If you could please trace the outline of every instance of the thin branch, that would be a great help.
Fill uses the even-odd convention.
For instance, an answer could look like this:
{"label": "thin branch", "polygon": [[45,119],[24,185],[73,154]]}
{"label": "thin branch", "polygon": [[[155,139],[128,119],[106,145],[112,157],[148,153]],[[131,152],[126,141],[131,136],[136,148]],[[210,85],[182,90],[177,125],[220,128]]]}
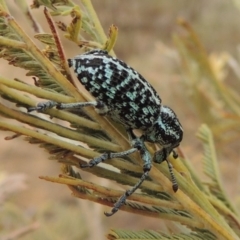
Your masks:
{"label": "thin branch", "polygon": [[73,80],[68,66],[67,63],[65,55],[60,38],[59,37],[56,28],[54,24],[51,16],[48,11],[46,7],[44,9],[44,13],[51,31],[56,44],[56,47],[58,51],[60,62],[60,64],[63,68],[65,70],[67,79],[75,86],[74,82]]}
{"label": "thin branch", "polygon": [[25,49],[25,50],[27,49],[27,45],[25,43],[15,40],[10,39],[2,36],[0,36],[0,45],[1,45],[14,48],[21,49]]}

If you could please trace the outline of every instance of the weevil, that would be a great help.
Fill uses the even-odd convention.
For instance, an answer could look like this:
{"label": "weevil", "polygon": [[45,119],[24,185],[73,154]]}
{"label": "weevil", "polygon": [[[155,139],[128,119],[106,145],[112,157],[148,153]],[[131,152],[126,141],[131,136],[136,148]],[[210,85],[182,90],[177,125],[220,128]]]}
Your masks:
{"label": "weevil", "polygon": [[[29,111],[35,110],[42,111],[55,106],[59,109],[80,108],[88,106],[93,106],[101,114],[109,116],[112,120],[123,125],[129,137],[132,148],[123,152],[113,153],[105,153],[80,166],[81,168],[93,167],[103,161],[117,157],[124,157],[134,152],[138,151],[143,161],[143,174],[137,183],[123,194],[114,205],[110,213],[105,213],[106,216],[110,216],[117,212],[121,206],[125,203],[127,197],[134,193],[148,176],[152,165],[152,158],[146,147],[144,141],[161,145],[161,149],[156,152],[153,157],[153,161],[157,163],[167,162],[172,182],[172,187],[175,192],[178,190],[178,185],[173,172],[171,163],[167,159],[171,152],[176,159],[178,156],[174,149],[179,146],[183,136],[183,129],[176,115],[172,109],[161,104],[161,99],[155,90],[145,78],[132,68],[122,61],[109,55],[107,51],[101,50],[93,50],[68,60],[69,67],[72,67],[78,79],[87,90],[95,97],[96,101],[90,102],[82,102],[66,104],[53,102],[39,103],[35,108],[29,108]],[[135,129],[140,129],[142,133],[141,137],[136,137],[133,131]]]}

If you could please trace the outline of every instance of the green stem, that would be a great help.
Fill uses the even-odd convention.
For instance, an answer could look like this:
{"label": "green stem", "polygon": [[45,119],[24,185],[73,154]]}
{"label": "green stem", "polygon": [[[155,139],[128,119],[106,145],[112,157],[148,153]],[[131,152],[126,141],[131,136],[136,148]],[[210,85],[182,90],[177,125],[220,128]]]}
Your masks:
{"label": "green stem", "polygon": [[8,116],[21,122],[26,123],[39,128],[44,129],[57,134],[66,138],[75,140],[83,142],[91,145],[92,146],[97,146],[101,148],[116,152],[115,151],[120,151],[120,147],[117,145],[107,141],[101,140],[97,138],[89,136],[85,134],[78,133],[77,131],[71,130],[61,126],[55,123],[49,122],[45,120],[38,118],[38,117],[23,113],[22,112],[10,109],[1,104],[0,105],[0,111],[4,114]]}
{"label": "green stem", "polygon": [[73,102],[75,99],[72,97],[68,96],[58,93],[49,91],[41,88],[23,83],[19,81],[9,79],[3,78],[5,77],[0,76],[0,83],[1,83],[9,87],[10,88],[17,89],[17,90],[26,92],[31,94],[35,96],[40,98],[47,99],[58,102],[69,103]]}
{"label": "green stem", "polygon": [[83,0],[80,2],[82,2],[86,9],[89,15],[89,17],[93,23],[95,27],[97,34],[98,37],[99,35],[99,39],[96,39],[103,45],[107,40],[107,38],[102,27],[98,17],[96,13],[90,0]]}
{"label": "green stem", "polygon": [[91,150],[75,145],[69,143],[65,141],[63,141],[58,138],[56,138],[49,136],[46,135],[26,128],[22,126],[18,126],[13,124],[5,123],[7,122],[0,121],[0,128],[24,135],[32,137],[47,143],[55,145],[64,149],[67,149],[82,156],[88,157],[89,158],[93,158],[97,156],[99,156],[99,154]]}
{"label": "green stem", "polygon": [[2,9],[6,12],[9,12],[8,9],[7,5],[5,1],[6,0],[0,0],[0,5]]}
{"label": "green stem", "polygon": [[5,37],[0,36],[0,45],[3,45],[9,47],[20,49],[27,49],[27,45],[25,43],[15,40],[10,39]]}

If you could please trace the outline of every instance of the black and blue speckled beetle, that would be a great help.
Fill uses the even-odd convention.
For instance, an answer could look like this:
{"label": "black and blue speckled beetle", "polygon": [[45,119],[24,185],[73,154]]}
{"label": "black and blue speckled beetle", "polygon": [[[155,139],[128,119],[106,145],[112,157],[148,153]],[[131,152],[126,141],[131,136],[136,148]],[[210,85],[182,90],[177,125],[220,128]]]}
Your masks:
{"label": "black and blue speckled beetle", "polygon": [[[148,175],[151,168],[151,156],[144,143],[145,141],[160,144],[162,148],[154,154],[153,161],[159,163],[167,161],[172,180],[173,186],[173,190],[177,192],[178,186],[172,170],[172,166],[167,159],[167,158],[172,151],[175,159],[178,155],[173,151],[181,142],[183,135],[183,129],[175,113],[169,107],[161,105],[161,100],[154,88],[138,73],[124,62],[110,56],[106,51],[100,50],[93,50],[68,60],[69,66],[73,68],[79,80],[88,91],[96,98],[95,102],[84,102],[68,104],[48,104],[50,103],[40,104],[35,108],[29,110],[37,110],[41,111],[52,106],[57,106],[58,109],[75,108],[79,108],[87,106],[93,106],[98,110],[100,114],[106,114],[114,121],[123,125],[128,133],[132,146],[132,148],[126,151],[118,153],[106,153],[98,157],[93,159],[88,163],[80,166],[83,167],[92,167],[103,161],[116,157],[123,157],[139,150],[139,152],[144,162],[143,170],[144,172],[141,178],[133,188],[125,192],[115,204],[111,213],[105,213],[106,216],[112,216],[125,202],[127,197],[131,195],[142,183]],[[143,133],[140,138],[134,135],[132,129],[141,129]]]}

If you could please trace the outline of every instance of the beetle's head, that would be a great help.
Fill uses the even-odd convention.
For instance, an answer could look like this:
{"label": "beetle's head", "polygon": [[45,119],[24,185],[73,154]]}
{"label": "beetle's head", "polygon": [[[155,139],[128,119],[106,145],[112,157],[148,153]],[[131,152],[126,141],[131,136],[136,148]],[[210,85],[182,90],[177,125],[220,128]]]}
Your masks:
{"label": "beetle's head", "polygon": [[161,111],[159,117],[155,123],[151,127],[146,130],[144,135],[145,139],[145,141],[153,142],[154,143],[158,143],[165,148],[173,149],[174,148],[178,146],[182,140],[183,134],[183,129],[176,115],[172,109],[166,106],[161,106]]}

